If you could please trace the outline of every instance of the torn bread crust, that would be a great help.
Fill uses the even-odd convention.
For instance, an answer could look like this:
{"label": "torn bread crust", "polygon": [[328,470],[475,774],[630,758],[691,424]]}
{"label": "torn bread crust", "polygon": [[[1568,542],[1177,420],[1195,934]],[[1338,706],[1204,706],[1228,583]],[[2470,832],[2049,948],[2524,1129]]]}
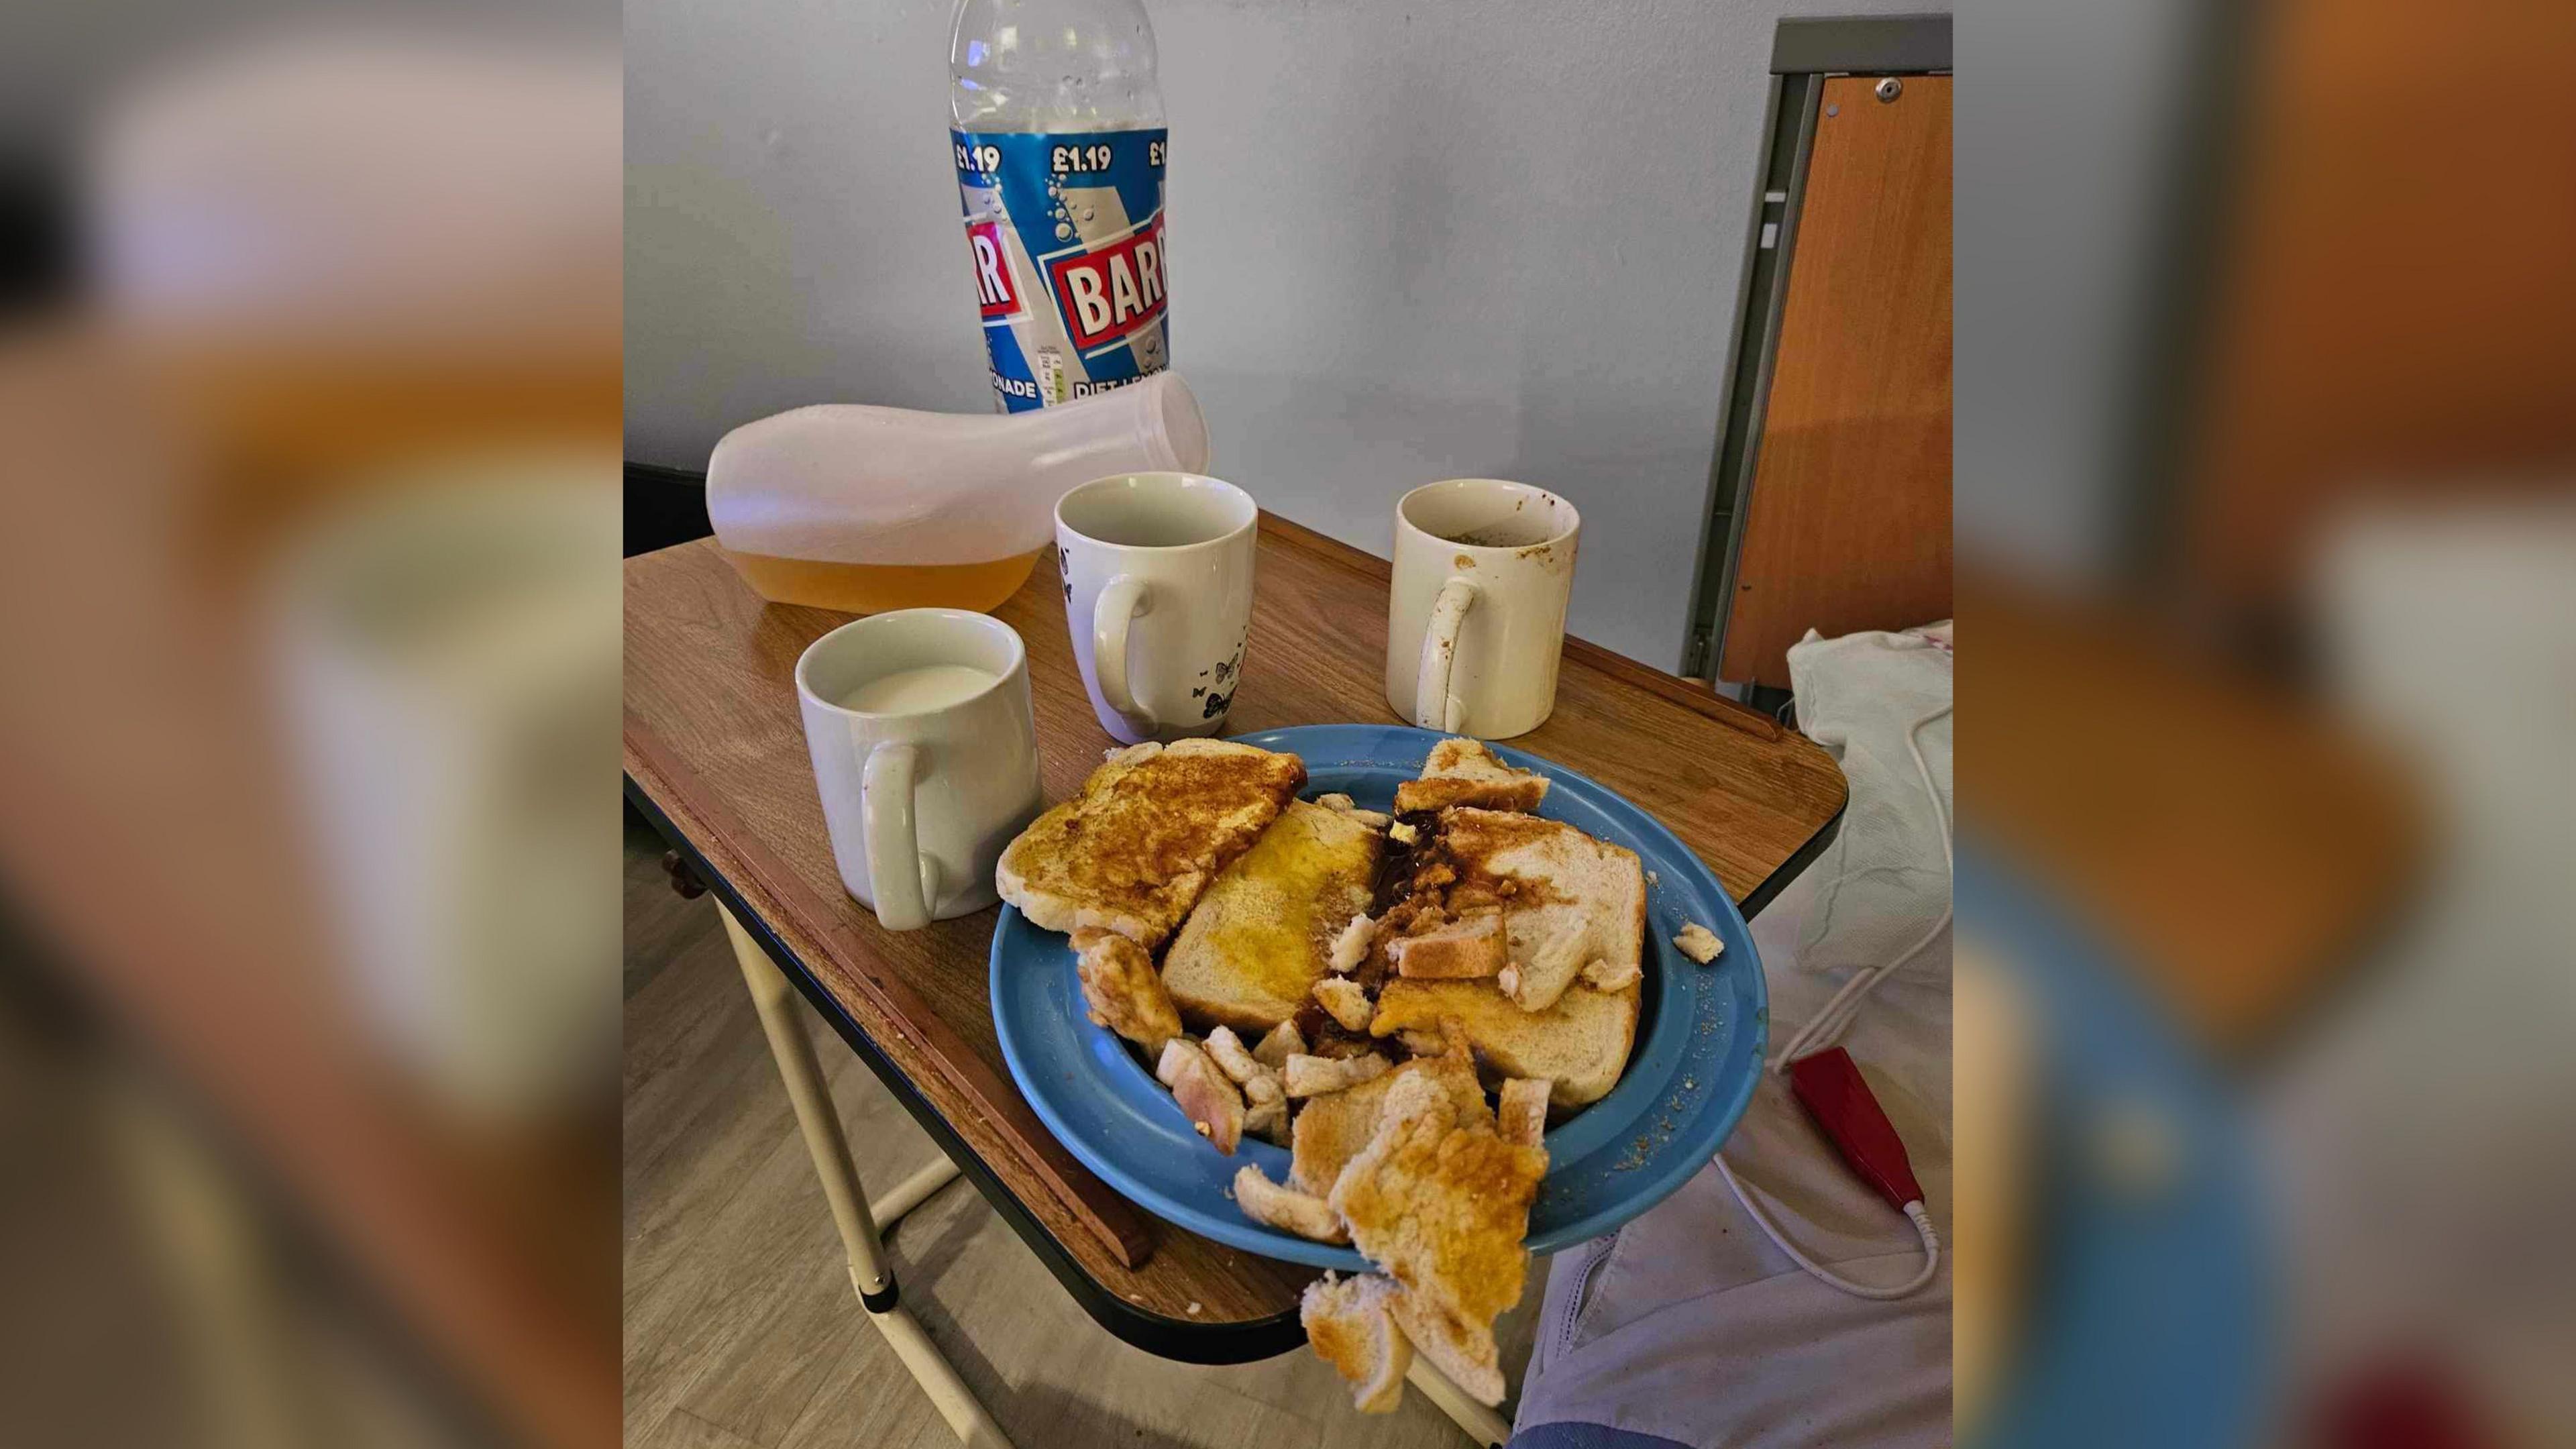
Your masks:
{"label": "torn bread crust", "polygon": [[1247,1104],[1244,1131],[1281,1145],[1287,1145],[1291,1128],[1291,1119],[1283,1083],[1275,1073],[1266,1069],[1242,1085]]}
{"label": "torn bread crust", "polygon": [[1355,982],[1341,977],[1326,977],[1316,982],[1312,989],[1313,996],[1344,1029],[1354,1032],[1366,1031],[1375,1010],[1370,996]]}
{"label": "torn bread crust", "polygon": [[1229,1027],[1215,1027],[1202,1044],[1209,1057],[1241,1089],[1247,1105],[1242,1132],[1276,1142],[1285,1140],[1289,1125],[1284,1087],[1275,1070],[1253,1056]]}
{"label": "torn bread crust", "polygon": [[1525,812],[1536,811],[1550,785],[1546,777],[1507,765],[1482,741],[1454,736],[1436,743],[1430,751],[1419,779],[1398,785],[1395,803],[1399,813],[1463,804],[1486,808]]}
{"label": "torn bread crust", "polygon": [[1316,1354],[1353,1385],[1354,1406],[1362,1413],[1390,1413],[1401,1401],[1404,1381],[1415,1352],[1392,1318],[1391,1304],[1399,1289],[1381,1274],[1339,1279],[1329,1272],[1307,1285],[1301,1299],[1301,1322]]}
{"label": "torn bread crust", "polygon": [[1233,1181],[1235,1201],[1246,1216],[1257,1222],[1319,1242],[1347,1244],[1348,1234],[1326,1200],[1271,1182],[1258,1166],[1247,1164],[1239,1169]]}
{"label": "torn bread crust", "polygon": [[1072,933],[1079,979],[1091,1019],[1151,1053],[1159,1053],[1165,1042],[1183,1033],[1180,1018],[1147,951],[1123,935],[1087,926]]}
{"label": "torn bread crust", "polygon": [[1502,1083],[1497,1108],[1497,1129],[1503,1140],[1525,1147],[1542,1147],[1551,1083],[1545,1079],[1513,1078]]}
{"label": "torn bread crust", "polygon": [[1494,976],[1506,968],[1508,943],[1502,911],[1480,911],[1429,931],[1388,942],[1387,955],[1399,976],[1418,979],[1464,979]]}
{"label": "torn bread crust", "polygon": [[1581,980],[1598,990],[1616,992],[1638,982],[1642,976],[1641,968],[1635,963],[1614,963],[1606,960],[1597,960],[1586,967],[1581,974]]}
{"label": "torn bread crust", "polygon": [[1211,1030],[1202,1043],[1203,1048],[1232,1081],[1240,1086],[1247,1085],[1256,1078],[1270,1074],[1269,1070],[1248,1051],[1231,1028],[1220,1025]]}
{"label": "torn bread crust", "polygon": [[1679,933],[1672,938],[1674,947],[1698,964],[1707,965],[1714,961],[1724,948],[1723,942],[1707,928],[1695,922],[1686,921]]}
{"label": "torn bread crust", "polygon": [[1329,951],[1327,965],[1334,973],[1348,973],[1365,961],[1374,937],[1377,924],[1366,912],[1353,917],[1336,937]]}
{"label": "torn bread crust", "polygon": [[1282,1069],[1289,1056],[1305,1054],[1306,1042],[1292,1020],[1284,1020],[1271,1030],[1253,1047],[1252,1054],[1256,1061],[1276,1071]]}
{"label": "torn bread crust", "polygon": [[1291,1055],[1286,1059],[1283,1074],[1287,1095],[1292,1098],[1305,1098],[1337,1092],[1370,1080],[1389,1070],[1390,1064],[1386,1058],[1372,1054],[1342,1059],[1334,1059],[1305,1055]]}
{"label": "torn bread crust", "polygon": [[1242,1135],[1245,1116],[1244,1098],[1205,1052],[1185,1038],[1177,1036],[1166,1042],[1156,1068],[1156,1077],[1173,1092],[1174,1098],[1196,1129],[1225,1155],[1232,1155]]}
{"label": "torn bread crust", "polygon": [[1288,1120],[1280,1107],[1248,1110],[1246,1117],[1246,1134],[1280,1146],[1287,1145]]}

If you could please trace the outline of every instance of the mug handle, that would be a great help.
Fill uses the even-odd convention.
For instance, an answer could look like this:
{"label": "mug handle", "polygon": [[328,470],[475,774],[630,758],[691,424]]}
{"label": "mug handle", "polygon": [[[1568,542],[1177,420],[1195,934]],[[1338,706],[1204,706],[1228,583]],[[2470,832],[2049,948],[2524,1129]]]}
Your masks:
{"label": "mug handle", "polygon": [[1104,700],[1142,734],[1151,734],[1159,727],[1152,714],[1141,707],[1132,693],[1128,676],[1128,645],[1131,622],[1152,612],[1152,595],[1145,581],[1123,573],[1112,578],[1102,590],[1095,605],[1093,635],[1095,672]]}
{"label": "mug handle", "polygon": [[1462,575],[1452,575],[1445,581],[1435,599],[1424,638],[1417,674],[1415,724],[1421,728],[1459,734],[1463,727],[1463,703],[1449,693],[1462,624],[1477,595],[1475,585]]}
{"label": "mug handle", "polygon": [[930,923],[930,903],[937,895],[938,869],[935,862],[919,852],[915,804],[918,751],[911,743],[879,743],[867,755],[862,771],[861,808],[869,872],[879,924],[889,931],[915,931]]}

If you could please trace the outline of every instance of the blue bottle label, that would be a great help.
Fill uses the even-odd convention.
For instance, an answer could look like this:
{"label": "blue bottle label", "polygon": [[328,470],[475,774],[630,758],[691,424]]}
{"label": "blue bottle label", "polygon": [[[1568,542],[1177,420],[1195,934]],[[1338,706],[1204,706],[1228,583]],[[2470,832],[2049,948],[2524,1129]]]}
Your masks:
{"label": "blue bottle label", "polygon": [[954,156],[997,403],[1007,411],[1024,411],[1129,384],[1168,367],[1167,278],[1163,240],[1165,128],[1106,132],[1039,133],[951,131]]}

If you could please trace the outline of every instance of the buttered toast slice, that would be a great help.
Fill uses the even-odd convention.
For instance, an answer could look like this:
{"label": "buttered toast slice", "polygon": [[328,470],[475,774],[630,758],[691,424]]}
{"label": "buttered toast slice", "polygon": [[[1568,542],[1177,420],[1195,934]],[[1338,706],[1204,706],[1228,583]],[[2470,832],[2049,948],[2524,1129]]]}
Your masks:
{"label": "buttered toast slice", "polygon": [[1166,956],[1162,982],[1186,1020],[1202,1030],[1219,1024],[1255,1038],[1294,1016],[1327,969],[1333,943],[1353,918],[1367,911],[1383,838],[1379,831],[1351,814],[1293,799],[1265,833],[1220,873],[1192,911]]}
{"label": "buttered toast slice", "polygon": [[997,891],[1043,929],[1067,932],[1087,926],[1116,932],[1152,951],[1175,931],[1211,882],[1267,829],[1306,780],[1301,759],[1223,740],[1187,739],[1166,746],[1148,743],[1121,751],[1093,772],[1076,796],[1047,810],[1004,850],[996,871]]}
{"label": "buttered toast slice", "polygon": [[[1551,1107],[1561,1111],[1586,1105],[1607,1094],[1620,1078],[1634,1042],[1639,1013],[1640,985],[1634,982],[1609,993],[1578,982],[1542,1011],[1525,1011],[1487,980],[1395,980],[1384,984],[1370,1030],[1381,1038],[1403,1030],[1433,1030],[1445,1016],[1457,1018],[1480,1060],[1504,1076],[1549,1080]],[[1303,1163],[1304,1121],[1297,1128]]]}

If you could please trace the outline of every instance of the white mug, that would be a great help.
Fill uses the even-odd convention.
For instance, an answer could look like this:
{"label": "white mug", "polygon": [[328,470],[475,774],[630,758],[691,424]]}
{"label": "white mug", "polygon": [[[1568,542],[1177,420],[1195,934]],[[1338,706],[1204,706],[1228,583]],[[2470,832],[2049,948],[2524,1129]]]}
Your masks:
{"label": "white mug", "polygon": [[1248,494],[1231,484],[1195,474],[1157,471],[1098,479],[1067,492],[1055,507],[1058,560],[1074,653],[1096,715],[1109,734],[1126,743],[1209,735],[1221,729],[1241,676],[1251,615],[1258,509]]}
{"label": "white mug", "polygon": [[1552,712],[1576,555],[1580,516],[1571,504],[1541,488],[1492,479],[1455,479],[1424,485],[1397,503],[1385,691],[1392,710],[1419,727],[1492,739],[1511,738],[1537,728]]}
{"label": "white mug", "polygon": [[997,901],[993,872],[1003,849],[1043,808],[1025,644],[1009,625],[963,610],[918,608],[864,617],[825,634],[805,650],[794,671],[804,726],[838,873],[850,893],[873,910],[883,928],[901,932],[971,913]]}

